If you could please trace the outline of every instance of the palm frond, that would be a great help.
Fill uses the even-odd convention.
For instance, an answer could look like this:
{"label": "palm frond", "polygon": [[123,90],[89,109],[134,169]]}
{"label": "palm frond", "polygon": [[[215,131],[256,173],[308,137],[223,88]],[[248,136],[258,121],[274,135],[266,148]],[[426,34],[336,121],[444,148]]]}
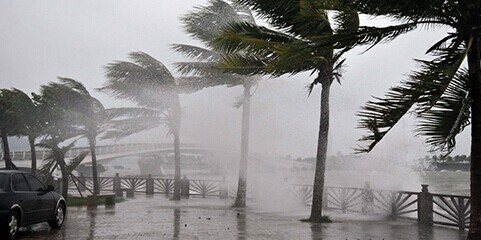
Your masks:
{"label": "palm frond", "polygon": [[325,13],[324,9],[314,8],[310,2],[305,0],[297,1],[283,0],[273,1],[251,0],[237,0],[233,2],[244,4],[250,7],[271,24],[281,30],[284,30],[298,36],[306,37],[319,35],[328,32],[332,32],[327,14]]}
{"label": "palm frond", "polygon": [[226,23],[243,21],[243,18],[237,14],[237,10],[231,5],[224,1],[220,0],[210,0],[208,4],[205,6],[196,7],[195,11],[190,12],[180,19],[183,24],[185,31],[194,38],[201,41],[207,45],[218,35]]}
{"label": "palm frond", "polygon": [[175,44],[171,46],[174,50],[180,53],[189,58],[199,61],[216,61],[220,59],[220,54],[214,51],[207,49],[195,46],[182,44]]}
{"label": "palm frond", "polygon": [[141,107],[123,107],[121,108],[116,108],[106,109],[106,112],[109,120],[130,118],[141,117],[158,117],[162,115],[162,113],[163,109],[140,108]]}
{"label": "palm frond", "polygon": [[432,145],[434,151],[444,151],[450,153],[454,148],[456,144],[455,137],[469,124],[471,103],[472,101],[469,89],[470,85],[468,74],[466,69],[463,69],[450,83],[443,95],[430,110],[425,112],[420,115],[421,120],[416,130],[421,135],[427,137],[426,143]]}
{"label": "palm frond", "polygon": [[112,139],[117,140],[131,135],[137,133],[154,128],[158,127],[162,123],[163,123],[160,117],[153,117],[139,116],[141,117],[136,117],[124,119],[113,120],[109,121],[108,128],[104,132],[100,139]]}
{"label": "palm frond", "polygon": [[405,114],[415,106],[414,110],[418,114],[422,114],[431,110],[440,100],[454,80],[459,69],[469,50],[469,45],[466,49],[458,45],[455,49],[450,48],[440,49],[435,52],[438,57],[430,61],[418,61],[422,65],[421,70],[412,74],[408,80],[402,82],[400,86],[394,87],[389,90],[383,98],[375,97],[373,101],[368,101],[358,114],[361,119],[359,122],[359,127],[369,130],[370,134],[362,137],[359,141],[364,142],[368,142],[368,146],[355,149],[359,152],[370,152],[374,147],[392,128]]}
{"label": "palm frond", "polygon": [[67,166],[68,172],[71,173],[77,168],[90,152],[88,151],[83,151],[80,153],[75,158],[71,159],[70,158],[69,164]]}
{"label": "palm frond", "polygon": [[115,97],[133,101],[141,106],[153,108],[159,107],[164,108],[173,105],[177,96],[177,90],[174,77],[163,64],[147,54],[140,52],[135,52],[128,55],[134,62],[117,61],[106,66],[108,80],[100,90],[108,93]]}
{"label": "palm frond", "polygon": [[299,39],[283,32],[275,31],[268,28],[245,22],[241,22],[239,23],[233,23],[226,26],[223,31],[221,36],[212,40],[212,45],[215,50],[225,53],[231,53],[248,52],[252,54],[265,55],[269,55],[269,53],[275,51],[277,46],[286,44]]}
{"label": "palm frond", "polygon": [[179,91],[183,93],[192,93],[201,90],[205,88],[220,86],[234,87],[235,86],[242,85],[247,78],[250,78],[247,76],[242,76],[234,74],[228,74],[224,73],[217,76],[201,77],[193,76],[185,77],[181,77],[177,78]]}

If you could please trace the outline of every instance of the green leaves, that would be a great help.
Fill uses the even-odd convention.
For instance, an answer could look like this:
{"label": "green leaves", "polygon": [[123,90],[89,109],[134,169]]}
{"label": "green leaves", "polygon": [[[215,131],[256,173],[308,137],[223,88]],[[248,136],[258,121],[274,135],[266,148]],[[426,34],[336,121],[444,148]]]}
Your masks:
{"label": "green leaves", "polygon": [[106,75],[108,80],[100,90],[108,93],[115,97],[132,101],[143,107],[158,108],[165,108],[175,106],[178,92],[175,79],[167,68],[160,62],[146,53],[140,52],[133,52],[128,55],[133,62],[117,61],[106,66],[107,71]]}
{"label": "green leaves", "polygon": [[[197,7],[196,10],[185,15],[182,19],[185,29],[189,33],[195,38],[202,40],[206,48],[199,47],[188,45],[177,44],[173,46],[174,49],[191,59],[193,61],[181,62],[176,63],[177,70],[184,76],[176,80],[180,91],[184,93],[191,93],[209,87],[224,85],[230,87],[240,85],[253,79],[246,76],[254,73],[251,71],[244,72],[238,71],[234,73],[225,71],[219,64],[226,55],[227,51],[233,52],[229,50],[213,47],[213,40],[222,33],[222,29],[230,25],[243,24],[247,24],[255,26],[253,17],[248,7],[240,4],[230,4],[221,0],[211,0],[207,6],[203,7]],[[244,57],[250,57],[236,51],[240,61]],[[232,61],[235,61],[234,55],[231,55]]]}
{"label": "green leaves", "polygon": [[454,148],[456,144],[455,138],[466,126],[470,124],[470,109],[472,100],[469,89],[470,85],[467,70],[463,68],[450,83],[443,95],[435,104],[431,109],[420,114],[420,122],[416,130],[421,135],[428,137],[427,138],[426,142],[432,145],[434,151],[443,151],[450,153]]}
{"label": "green leaves", "polygon": [[376,97],[367,103],[357,115],[362,118],[359,122],[359,127],[369,130],[370,134],[362,137],[360,141],[368,142],[368,145],[357,150],[361,152],[369,152],[392,128],[400,119],[412,109],[416,115],[422,119],[417,131],[422,135],[428,136],[427,143],[434,145],[435,149],[451,151],[454,146],[454,138],[468,123],[465,117],[469,115],[466,110],[470,101],[467,92],[466,77],[462,77],[458,71],[465,58],[471,44],[465,46],[458,41],[453,40],[448,46],[435,48],[433,52],[437,57],[430,61],[418,61],[421,65],[421,70],[413,73],[408,80],[402,82],[400,86],[391,88],[383,98]]}

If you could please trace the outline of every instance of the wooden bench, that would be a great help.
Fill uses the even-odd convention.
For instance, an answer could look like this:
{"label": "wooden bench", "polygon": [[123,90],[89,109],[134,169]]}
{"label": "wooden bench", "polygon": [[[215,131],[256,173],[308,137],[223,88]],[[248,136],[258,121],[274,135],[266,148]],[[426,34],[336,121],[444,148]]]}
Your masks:
{"label": "wooden bench", "polygon": [[[108,206],[115,206],[115,194],[99,194],[95,197],[97,197],[97,199],[104,199],[105,205]],[[87,198],[87,206],[96,206],[97,203],[93,195],[88,195]]]}

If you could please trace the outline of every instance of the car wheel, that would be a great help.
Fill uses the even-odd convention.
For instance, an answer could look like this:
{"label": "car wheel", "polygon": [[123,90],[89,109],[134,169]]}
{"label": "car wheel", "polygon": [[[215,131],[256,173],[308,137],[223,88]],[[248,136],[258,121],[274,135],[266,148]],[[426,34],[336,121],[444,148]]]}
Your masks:
{"label": "car wheel", "polygon": [[65,218],[65,207],[63,203],[59,204],[55,212],[53,220],[48,222],[51,228],[61,228],[64,222]]}
{"label": "car wheel", "polygon": [[19,228],[20,226],[20,219],[18,213],[15,211],[11,211],[8,217],[7,225],[2,227],[2,236],[6,236],[8,240],[9,239],[14,239],[17,237]]}

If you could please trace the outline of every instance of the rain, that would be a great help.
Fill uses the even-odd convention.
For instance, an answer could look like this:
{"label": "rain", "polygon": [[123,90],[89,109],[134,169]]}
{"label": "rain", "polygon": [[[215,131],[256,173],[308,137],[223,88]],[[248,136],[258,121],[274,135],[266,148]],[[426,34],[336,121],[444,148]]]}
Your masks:
{"label": "rain", "polygon": [[[66,201],[66,219],[61,229],[50,228],[44,221],[20,225],[17,239],[420,239],[480,239],[481,225],[475,218],[480,216],[479,200],[474,196],[470,174],[477,174],[472,170],[474,142],[471,125],[477,122],[470,85],[471,70],[469,50],[479,41],[444,37],[458,35],[458,30],[444,23],[423,24],[420,19],[439,19],[429,15],[396,17],[398,13],[374,11],[377,1],[364,5],[351,1],[335,1],[339,6],[327,6],[329,1],[281,1],[277,4],[254,0],[118,1],[0,1],[0,132],[2,136],[1,171],[16,169],[33,174]],[[407,23],[420,24],[385,36],[378,42],[367,37],[357,41],[342,39],[364,31]],[[426,81],[418,97],[413,91],[388,92],[412,80]],[[438,134],[424,134],[438,120],[443,116],[444,123],[457,126]],[[441,3],[432,8],[461,8],[461,3]],[[449,107],[456,101],[465,104],[450,112]],[[282,3],[298,12],[282,12]],[[458,119],[451,120],[454,111],[462,112]],[[401,108],[411,100],[416,103],[406,109]],[[401,97],[382,101],[399,92]],[[437,91],[442,91],[438,98],[430,99]],[[0,196],[9,192],[0,188]],[[427,8],[422,3],[415,9]],[[445,43],[436,45],[443,38]]]}

